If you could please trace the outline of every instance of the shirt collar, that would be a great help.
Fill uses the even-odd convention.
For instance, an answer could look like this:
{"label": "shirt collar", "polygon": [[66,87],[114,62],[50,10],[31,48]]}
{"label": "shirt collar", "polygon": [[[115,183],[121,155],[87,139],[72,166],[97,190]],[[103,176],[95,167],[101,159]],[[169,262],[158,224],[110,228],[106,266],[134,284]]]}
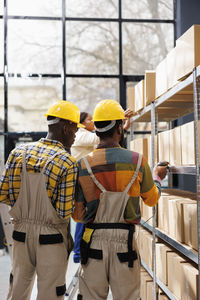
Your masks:
{"label": "shirt collar", "polygon": [[47,145],[51,145],[58,146],[58,147],[63,149],[64,148],[65,149],[63,144],[60,142],[55,140],[51,140],[46,138],[42,138],[39,140],[43,143]]}

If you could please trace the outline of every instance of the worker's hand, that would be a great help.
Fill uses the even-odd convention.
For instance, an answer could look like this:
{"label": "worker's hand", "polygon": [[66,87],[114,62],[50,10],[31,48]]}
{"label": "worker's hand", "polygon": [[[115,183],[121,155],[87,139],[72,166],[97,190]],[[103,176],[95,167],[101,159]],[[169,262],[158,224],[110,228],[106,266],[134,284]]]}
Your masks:
{"label": "worker's hand", "polygon": [[126,119],[123,126],[124,130],[128,131],[127,130],[129,129],[130,125],[130,119],[133,115],[133,111],[131,109],[127,109],[125,112],[125,115]]}
{"label": "worker's hand", "polygon": [[167,173],[168,164],[170,163],[167,162],[161,162],[159,163],[154,167],[153,172],[153,177],[156,178],[157,176],[162,180],[164,179]]}

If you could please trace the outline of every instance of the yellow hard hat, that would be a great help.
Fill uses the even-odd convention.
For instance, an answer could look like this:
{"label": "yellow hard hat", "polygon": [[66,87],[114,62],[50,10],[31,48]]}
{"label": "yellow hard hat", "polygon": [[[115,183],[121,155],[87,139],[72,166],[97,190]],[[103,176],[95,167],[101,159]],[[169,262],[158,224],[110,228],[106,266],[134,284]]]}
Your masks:
{"label": "yellow hard hat", "polygon": [[74,104],[68,101],[62,100],[57,100],[56,103],[49,107],[49,108],[45,116],[52,116],[57,118],[62,119],[68,120],[78,124],[78,127],[85,127],[84,125],[80,124],[80,112],[78,107]]}
{"label": "yellow hard hat", "polygon": [[105,121],[118,120],[125,119],[124,111],[120,104],[116,101],[111,99],[106,99],[108,100],[101,100],[97,105],[95,108],[93,116],[93,121]]}

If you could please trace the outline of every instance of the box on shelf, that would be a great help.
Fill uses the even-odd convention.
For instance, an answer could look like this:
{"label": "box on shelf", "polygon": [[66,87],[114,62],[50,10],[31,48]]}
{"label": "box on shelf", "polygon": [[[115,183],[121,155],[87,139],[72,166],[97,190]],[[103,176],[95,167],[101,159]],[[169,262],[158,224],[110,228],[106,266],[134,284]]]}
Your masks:
{"label": "box on shelf", "polygon": [[194,136],[194,121],[181,125],[181,146],[182,164],[185,165],[194,165],[195,163],[195,153]]}
{"label": "box on shelf", "polygon": [[182,285],[181,300],[196,300],[199,291],[198,290],[198,270],[190,264],[188,263],[183,263],[182,266],[183,271],[179,274],[183,276],[182,277],[181,280],[183,284]]}
{"label": "box on shelf", "polygon": [[167,278],[168,278],[167,260],[167,252],[172,252],[174,251],[165,245],[166,244],[160,243],[156,243],[156,275],[161,282],[167,286],[168,284]]}
{"label": "box on shelf", "polygon": [[156,98],[160,97],[163,94],[168,90],[167,79],[167,58],[166,58],[162,60],[156,68]]}
{"label": "box on shelf", "polygon": [[135,96],[134,88],[133,86],[129,86],[128,88],[127,86],[127,108],[129,108],[135,112],[135,100],[134,96]]}
{"label": "box on shelf", "polygon": [[135,86],[135,112],[139,111],[144,108],[145,105],[144,100],[144,80],[142,80],[137,84]]}
{"label": "box on shelf", "polygon": [[163,230],[164,232],[168,234],[169,232],[169,210],[168,203],[170,200],[174,200],[175,196],[173,195],[166,194],[162,193],[158,203],[158,225],[159,229]]}
{"label": "box on shelf", "polygon": [[147,293],[147,282],[153,282],[152,277],[145,271],[144,271],[140,273],[141,278],[140,289],[140,298],[143,300],[148,300]]}
{"label": "box on shelf", "polygon": [[148,161],[148,142],[147,138],[137,138],[139,139],[132,140],[130,143],[130,150],[141,153]]}
{"label": "box on shelf", "polygon": [[196,205],[196,201],[190,199],[184,198],[186,199],[180,199],[176,201],[176,206],[173,208],[177,211],[176,212],[175,216],[177,221],[175,225],[175,239],[180,242],[183,243],[188,244],[186,243],[185,230],[185,222],[184,211],[184,207],[186,204],[191,205]]}
{"label": "box on shelf", "polygon": [[174,128],[170,130],[169,131],[169,159],[170,165],[173,165],[178,166],[182,164],[181,153],[181,130],[180,126]]}
{"label": "box on shelf", "polygon": [[179,279],[181,278],[181,274],[183,271],[183,265],[186,261],[180,256],[175,253],[171,252],[168,252],[167,254],[167,258],[168,276],[168,287],[171,292],[179,299],[183,299],[181,297],[181,293],[183,286],[183,282]]}
{"label": "box on shelf", "polygon": [[176,48],[174,48],[168,53],[167,58],[167,62],[166,60],[167,68],[167,88],[170,89],[174,86],[180,81],[177,80],[176,67],[176,63],[177,59],[176,56],[177,56],[176,52]]}
{"label": "box on shelf", "polygon": [[163,291],[159,289],[158,296],[158,300],[169,300],[169,299],[166,294],[165,295]]}
{"label": "box on shelf", "polygon": [[160,161],[164,160],[169,162],[170,161],[170,157],[169,154],[170,156],[169,147],[170,144],[169,139],[169,131],[164,131],[158,134],[158,139],[159,155],[158,153],[159,157],[159,161]]}
{"label": "box on shelf", "polygon": [[144,93],[145,105],[147,105],[154,101],[156,98],[156,72],[154,71],[146,70],[145,72],[144,89]]}
{"label": "box on shelf", "polygon": [[153,282],[149,282],[151,281],[147,282],[147,297],[148,295],[147,300],[154,300],[153,297]]}
{"label": "box on shelf", "polygon": [[152,234],[151,234],[146,230],[142,228],[139,229],[141,229],[139,232],[138,238],[139,240],[138,242],[139,246],[139,250],[140,256],[142,260],[149,268],[150,269],[152,270],[153,262],[153,253],[152,255],[153,249],[153,239]]}
{"label": "box on shelf", "polygon": [[200,25],[192,25],[176,42],[176,68],[177,80],[178,80],[182,79],[188,75],[193,71],[194,67],[197,67],[200,63]]}
{"label": "box on shelf", "polygon": [[196,250],[198,250],[198,244],[197,225],[197,203],[193,202],[195,203],[184,203],[183,205],[184,223],[184,236],[185,236],[184,240],[185,244],[190,246]]}

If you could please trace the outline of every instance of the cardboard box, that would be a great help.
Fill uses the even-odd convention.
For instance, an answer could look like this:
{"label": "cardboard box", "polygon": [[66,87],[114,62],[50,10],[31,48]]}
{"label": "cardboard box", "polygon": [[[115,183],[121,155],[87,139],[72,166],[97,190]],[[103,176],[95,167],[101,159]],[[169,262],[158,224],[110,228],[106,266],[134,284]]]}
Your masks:
{"label": "cardboard box", "polygon": [[169,161],[172,166],[179,166],[182,164],[181,153],[181,130],[180,126],[178,127],[176,127],[169,131]]}
{"label": "cardboard box", "polygon": [[153,226],[153,208],[148,206],[143,202],[142,207],[142,212],[141,216],[144,221],[147,221],[148,224],[152,226]]}
{"label": "cardboard box", "polygon": [[198,244],[197,225],[197,203],[184,203],[183,205],[184,223],[184,240],[185,244],[190,246],[197,250],[198,250]]}
{"label": "cardboard box", "polygon": [[135,86],[135,112],[139,111],[144,108],[145,105],[144,100],[144,80],[142,80],[137,84]]}
{"label": "cardboard box", "polygon": [[176,85],[179,81],[177,79],[176,68],[177,70],[176,63],[177,59],[176,48],[174,48],[168,53],[167,58],[167,62],[166,60],[167,68],[167,88],[169,89]]}
{"label": "cardboard box", "polygon": [[153,297],[153,282],[149,282],[151,281],[147,282],[147,300],[154,300]]}
{"label": "cardboard box", "polygon": [[165,233],[169,234],[169,222],[170,224],[169,217],[169,201],[174,200],[175,196],[168,195],[164,195],[162,194],[159,200],[158,205],[158,225],[159,229],[163,230]]}
{"label": "cardboard box", "polygon": [[185,198],[186,199],[181,199],[176,201],[176,207],[174,208],[176,211],[176,219],[177,221],[175,227],[175,239],[180,242],[183,243],[185,243],[185,227],[184,222],[185,224],[184,215],[184,205],[187,204],[195,204],[197,203],[193,200]]}
{"label": "cardboard box", "polygon": [[135,112],[135,97],[134,99],[135,93],[134,88],[133,86],[129,86],[128,88],[127,86],[127,108],[129,108]]}
{"label": "cardboard box", "polygon": [[164,293],[160,293],[159,295],[158,293],[158,300],[168,300],[169,299]]}
{"label": "cardboard box", "polygon": [[152,270],[153,262],[153,256],[152,252],[153,248],[153,239],[152,234],[151,234],[146,230],[145,230],[142,228],[140,228],[139,234],[138,239],[139,237],[139,253],[142,260],[149,268],[150,269]]}
{"label": "cardboard box", "polygon": [[163,94],[168,90],[167,79],[167,58],[163,59],[156,68],[156,98],[160,97]]}
{"label": "cardboard box", "polygon": [[136,139],[130,142],[130,150],[141,153],[148,161],[148,142],[147,138],[139,138],[137,139]]}
{"label": "cardboard box", "polygon": [[168,252],[167,255],[168,276],[168,287],[171,292],[179,299],[183,299],[181,297],[182,292],[181,291],[183,287],[183,284],[181,280],[181,275],[183,271],[183,265],[186,261],[180,256],[175,253],[171,252]]}
{"label": "cardboard box", "polygon": [[195,154],[194,135],[194,121],[192,121],[181,126],[181,146],[182,164],[185,165],[194,165],[195,163]]}
{"label": "cardboard box", "polygon": [[181,265],[183,270],[182,273],[179,275],[182,275],[182,280],[181,278],[182,283],[181,300],[195,300],[197,299],[198,291],[198,270],[190,264],[189,263],[185,263]]}
{"label": "cardboard box", "polygon": [[168,277],[167,260],[167,252],[173,252],[173,250],[172,250],[164,244],[160,243],[156,243],[156,275],[159,280],[164,284],[167,286],[168,284]]}
{"label": "cardboard box", "polygon": [[183,79],[186,76],[193,71],[194,67],[200,65],[200,25],[192,25],[176,42],[176,66],[177,80]]}
{"label": "cardboard box", "polygon": [[141,272],[140,274],[141,278],[140,287],[140,297],[142,300],[146,300],[148,299],[147,294],[147,283],[149,282],[153,282],[152,277],[146,272]]}
{"label": "cardboard box", "polygon": [[159,161],[160,161],[164,160],[169,162],[170,161],[169,146],[170,145],[169,138],[169,131],[164,131],[158,134],[159,155]]}
{"label": "cardboard box", "polygon": [[156,98],[156,72],[154,71],[147,71],[149,70],[145,71],[144,91],[144,95],[145,105],[147,105],[154,101]]}
{"label": "cardboard box", "polygon": [[[192,248],[198,251],[198,232],[197,217],[197,209],[193,208],[196,210],[192,219]],[[196,206],[198,205],[196,204],[195,204]]]}

